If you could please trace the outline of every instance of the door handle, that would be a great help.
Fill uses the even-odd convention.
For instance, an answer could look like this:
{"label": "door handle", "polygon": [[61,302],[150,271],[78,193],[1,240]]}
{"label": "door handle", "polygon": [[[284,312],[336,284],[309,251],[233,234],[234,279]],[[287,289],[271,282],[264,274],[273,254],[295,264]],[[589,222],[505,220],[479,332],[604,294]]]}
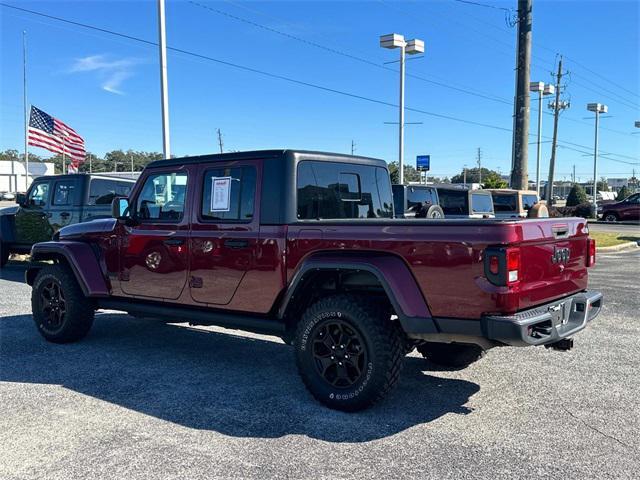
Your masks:
{"label": "door handle", "polygon": [[70,215],[70,213],[68,212],[63,212],[59,215],[63,218],[68,218]]}
{"label": "door handle", "polygon": [[249,244],[248,240],[232,239],[228,240],[223,241],[224,246],[229,248],[236,249],[245,248],[249,246]]}
{"label": "door handle", "polygon": [[162,242],[166,245],[169,246],[179,246],[184,244],[184,239],[176,238],[171,238],[173,239],[168,239]]}

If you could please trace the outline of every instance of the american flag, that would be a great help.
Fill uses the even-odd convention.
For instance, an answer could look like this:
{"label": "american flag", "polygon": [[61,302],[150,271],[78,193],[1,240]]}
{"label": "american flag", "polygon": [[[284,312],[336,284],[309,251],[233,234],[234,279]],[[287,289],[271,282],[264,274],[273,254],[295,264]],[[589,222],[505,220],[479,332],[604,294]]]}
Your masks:
{"label": "american flag", "polygon": [[84,163],[86,154],[84,139],[74,130],[59,120],[49,115],[43,111],[31,105],[31,110],[28,131],[28,144],[30,145],[44,148],[52,152],[63,154],[71,158],[70,168],[77,169],[80,164]]}

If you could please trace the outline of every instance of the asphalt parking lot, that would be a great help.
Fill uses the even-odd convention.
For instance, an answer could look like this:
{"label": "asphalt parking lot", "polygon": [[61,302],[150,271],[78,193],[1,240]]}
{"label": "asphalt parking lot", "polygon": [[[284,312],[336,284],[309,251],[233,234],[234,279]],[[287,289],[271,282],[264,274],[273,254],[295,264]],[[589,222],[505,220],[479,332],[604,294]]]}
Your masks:
{"label": "asphalt parking lot", "polygon": [[333,412],[315,403],[298,378],[291,349],[274,338],[135,319],[122,314],[100,313],[88,338],[72,345],[49,345],[36,333],[30,314],[29,287],[22,282],[23,267],[11,266],[0,273],[0,479],[86,479],[261,478],[510,478],[637,478],[640,462],[640,376],[637,369],[640,362],[640,251],[600,254],[592,274],[591,287],[605,292],[605,310],[576,340],[576,348],[567,354],[538,348],[491,350],[484,359],[462,371],[443,372],[413,353],[407,360],[399,388],[381,404],[357,415]]}

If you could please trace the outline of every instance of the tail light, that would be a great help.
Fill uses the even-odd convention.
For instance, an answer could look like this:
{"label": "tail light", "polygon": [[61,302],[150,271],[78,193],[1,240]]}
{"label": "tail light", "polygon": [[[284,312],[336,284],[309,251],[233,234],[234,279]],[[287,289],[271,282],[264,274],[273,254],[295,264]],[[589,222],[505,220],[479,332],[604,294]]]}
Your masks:
{"label": "tail light", "polygon": [[502,286],[511,286],[516,284],[520,281],[521,269],[521,260],[520,249],[517,247],[492,247],[485,250],[484,267],[485,275],[489,281],[495,285]]}
{"label": "tail light", "polygon": [[587,249],[588,250],[586,266],[589,267],[594,266],[596,263],[596,240],[591,238],[588,238],[588,242]]}

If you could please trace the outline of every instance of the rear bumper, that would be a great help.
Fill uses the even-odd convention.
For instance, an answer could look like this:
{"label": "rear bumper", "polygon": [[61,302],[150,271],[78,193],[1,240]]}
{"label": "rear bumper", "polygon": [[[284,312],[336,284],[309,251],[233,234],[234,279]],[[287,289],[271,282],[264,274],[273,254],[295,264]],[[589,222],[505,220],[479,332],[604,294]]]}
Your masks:
{"label": "rear bumper", "polygon": [[483,335],[488,339],[512,346],[522,346],[550,344],[571,336],[585,328],[587,324],[597,316],[602,308],[603,296],[600,292],[590,291],[585,291],[556,301],[508,316],[486,316],[481,319],[481,327]]}
{"label": "rear bumper", "polygon": [[603,297],[599,291],[584,291],[528,310],[524,310],[508,316],[484,316],[480,319],[432,318],[437,334],[425,328],[421,331],[417,328],[407,333],[409,338],[433,342],[452,343],[469,343],[476,344],[486,349],[500,345],[523,346],[549,345],[570,337],[585,328],[588,323],[598,315],[602,307]]}

